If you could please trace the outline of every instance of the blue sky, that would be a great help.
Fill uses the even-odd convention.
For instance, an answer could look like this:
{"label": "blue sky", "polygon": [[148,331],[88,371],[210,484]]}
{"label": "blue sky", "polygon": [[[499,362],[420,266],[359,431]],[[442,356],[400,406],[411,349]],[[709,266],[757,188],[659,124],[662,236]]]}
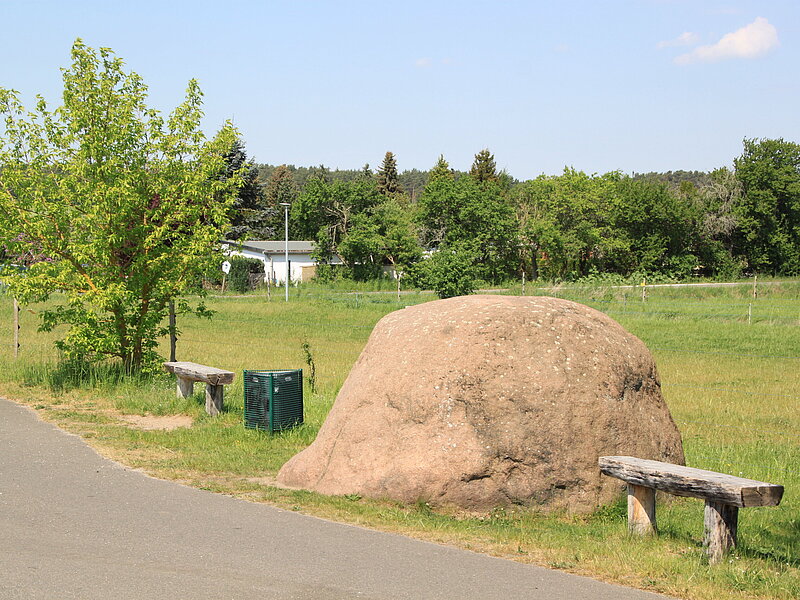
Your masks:
{"label": "blue sky", "polygon": [[68,65],[70,45],[80,36],[90,47],[109,46],[150,86],[150,104],[167,113],[181,100],[188,79],[197,78],[205,94],[206,128],[210,134],[228,117],[239,127],[249,155],[259,162],[351,168],[379,165],[387,149],[395,153],[399,169],[429,169],[442,153],[454,168],[468,169],[476,152],[488,146],[499,165],[520,180],[559,172],[567,165],[590,173],[711,169],[733,163],[744,137],[779,137],[800,143],[800,35],[800,3],[795,0],[738,0],[478,1],[333,2],[177,1],[1,0],[0,86],[18,89],[28,105],[36,92],[57,104],[61,85],[59,68]]}

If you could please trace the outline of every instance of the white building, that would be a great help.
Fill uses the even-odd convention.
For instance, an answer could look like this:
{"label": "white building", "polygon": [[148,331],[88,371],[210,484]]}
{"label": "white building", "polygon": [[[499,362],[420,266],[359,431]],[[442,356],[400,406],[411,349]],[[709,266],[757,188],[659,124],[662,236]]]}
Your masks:
{"label": "white building", "polygon": [[[233,256],[243,256],[260,260],[264,263],[265,281],[269,280],[277,284],[282,284],[286,279],[287,267],[285,259],[286,241],[247,241],[243,242],[226,240],[222,244],[226,246],[226,254]],[[315,275],[317,262],[311,256],[315,246],[312,241],[288,241],[288,252],[290,275],[290,282],[308,281]],[[333,256],[330,264],[342,264],[338,257]]]}

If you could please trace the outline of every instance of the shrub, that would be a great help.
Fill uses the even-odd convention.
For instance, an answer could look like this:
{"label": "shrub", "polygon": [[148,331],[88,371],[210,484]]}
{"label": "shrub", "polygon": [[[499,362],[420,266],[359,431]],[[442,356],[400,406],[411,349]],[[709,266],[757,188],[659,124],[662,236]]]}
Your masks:
{"label": "shrub", "polygon": [[251,285],[251,274],[264,274],[264,263],[258,259],[239,256],[234,256],[229,259],[231,266],[230,271],[228,274],[229,288],[233,291],[242,293],[253,289]]}
{"label": "shrub", "polygon": [[409,270],[409,278],[417,287],[432,289],[441,298],[446,298],[471,294],[477,289],[477,277],[476,256],[467,249],[456,247],[440,248],[428,258],[412,266]]}

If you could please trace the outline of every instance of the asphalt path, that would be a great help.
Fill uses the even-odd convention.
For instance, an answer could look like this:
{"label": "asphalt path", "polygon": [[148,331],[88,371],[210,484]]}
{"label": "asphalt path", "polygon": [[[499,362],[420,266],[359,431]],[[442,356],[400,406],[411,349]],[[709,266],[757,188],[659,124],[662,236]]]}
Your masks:
{"label": "asphalt path", "polygon": [[103,600],[218,599],[291,599],[314,600],[351,599],[455,599],[642,600],[665,597],[444,546],[331,522],[155,479],[98,456],[80,439],[40,420],[33,411],[0,398],[0,600],[59,599]]}

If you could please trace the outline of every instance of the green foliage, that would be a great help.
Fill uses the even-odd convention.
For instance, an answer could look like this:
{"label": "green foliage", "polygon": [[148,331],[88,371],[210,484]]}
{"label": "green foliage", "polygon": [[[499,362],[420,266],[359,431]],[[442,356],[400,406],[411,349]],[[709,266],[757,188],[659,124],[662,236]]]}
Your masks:
{"label": "green foliage", "polygon": [[316,245],[316,257],[325,263],[335,255],[344,263],[349,276],[358,279],[372,278],[381,276],[383,265],[387,263],[395,266],[406,265],[418,260],[421,255],[408,209],[401,194],[387,197],[380,194],[374,181],[366,178],[349,181],[337,181],[327,182],[321,179],[311,180],[292,208],[292,219],[297,235],[313,240]]}
{"label": "green foliage", "polygon": [[693,206],[683,201],[669,191],[666,185],[652,181],[622,177],[612,181],[615,193],[610,222],[605,228],[604,242],[599,245],[608,254],[602,262],[604,269],[625,275],[635,271],[656,272],[679,279],[692,275],[692,270],[697,264],[697,258],[692,252],[694,215]]}
{"label": "green foliage", "polygon": [[242,143],[238,138],[226,156],[225,178],[240,173],[242,182],[230,211],[231,219],[231,226],[225,237],[230,240],[251,239],[270,239],[275,233],[274,221],[278,212],[274,207],[265,202],[258,180],[258,170],[252,160],[248,160]]}
{"label": "green foliage", "polygon": [[734,210],[737,221],[736,249],[745,257],[750,269],[757,272],[800,274],[800,145],[780,139],[744,139],[744,153],[734,161],[736,176],[742,186],[742,198]]}
{"label": "green foliage", "polygon": [[291,172],[286,165],[281,165],[274,170],[267,180],[264,191],[264,198],[266,209],[271,216],[267,221],[269,225],[269,229],[262,232],[260,239],[283,239],[284,223],[284,211],[281,203],[294,203],[298,195],[298,191]]}
{"label": "green foliage", "polygon": [[472,294],[476,290],[479,270],[476,266],[476,256],[470,248],[462,246],[443,247],[436,251],[428,258],[417,264],[410,272],[410,277],[414,284],[420,288],[433,290],[439,298],[446,298]]}
{"label": "green foliage", "polygon": [[335,180],[330,182],[318,177],[308,181],[304,191],[291,208],[292,234],[294,238],[313,240],[317,243],[317,254],[320,259],[325,260],[337,252],[339,243],[351,228],[353,217],[380,203],[382,199],[373,180],[362,179],[347,181]]}
{"label": "green foliage", "polygon": [[304,339],[301,345],[301,349],[303,353],[305,361],[309,368],[308,372],[309,376],[308,380],[310,387],[312,393],[316,393],[316,366],[311,347],[307,339]]}
{"label": "green foliage", "polygon": [[700,242],[696,227],[700,214],[696,205],[672,193],[665,184],[652,179],[636,179],[614,172],[599,176],[566,168],[562,176],[552,177],[543,176],[517,186],[512,195],[519,225],[523,264],[533,277],[542,276],[549,279],[573,279],[586,277],[591,272],[609,272],[627,276],[635,272],[658,272],[677,278],[690,276],[698,263],[697,252]]}
{"label": "green foliage", "polygon": [[415,169],[411,169],[402,172],[399,176],[398,180],[400,189],[404,190],[411,202],[416,202],[421,194],[428,180],[428,172]]}
{"label": "green foliage", "polygon": [[233,291],[243,293],[252,289],[251,280],[251,275],[260,275],[263,280],[264,272],[264,263],[260,260],[253,258],[241,256],[233,256],[228,259],[231,266],[228,275],[229,288]]}
{"label": "green foliage", "polygon": [[339,253],[348,265],[375,265],[379,268],[386,261],[397,268],[414,263],[420,259],[422,252],[416,238],[407,207],[402,205],[398,199],[389,198],[379,204],[355,216],[351,227],[339,246]]}
{"label": "green foliage", "polygon": [[445,176],[431,179],[419,202],[418,220],[426,237],[422,242],[429,247],[446,246],[464,248],[474,257],[476,273],[479,278],[489,281],[499,282],[514,274],[517,263],[517,229],[513,210],[495,181],[481,182],[471,176],[463,176],[456,180]]}
{"label": "green foliage", "polygon": [[377,179],[377,187],[379,192],[384,195],[389,196],[402,193],[402,188],[399,183],[396,160],[392,152],[387,151],[382,164],[376,175]]}
{"label": "green foliage", "polygon": [[543,176],[523,184],[516,189],[512,199],[515,206],[520,227],[520,238],[525,254],[525,260],[530,266],[533,278],[540,276],[550,279],[570,279],[587,275],[592,268],[602,269],[602,257],[619,242],[608,235],[608,218],[612,211],[613,188],[619,174],[611,173],[600,177],[587,175],[573,169],[565,169],[561,176],[549,177]]}
{"label": "green foliage", "polygon": [[[64,300],[41,311],[41,328],[47,332],[64,323],[70,327],[58,346],[68,360],[118,358],[128,373],[152,367],[157,361],[157,338],[163,333],[168,304],[197,280],[206,267],[219,258],[218,242],[228,227],[228,216],[243,175],[241,171],[226,172],[226,156],[236,141],[236,131],[227,123],[213,139],[206,140],[201,130],[201,93],[196,82],[190,80],[185,99],[167,119],[145,105],[147,88],[138,74],[123,72],[123,62],[108,49],[93,50],[77,40],[72,49],[72,66],[63,70],[63,105],[51,113],[40,97],[34,112],[25,112],[14,91],[0,89],[0,108],[6,121],[0,154],[0,212],[5,216],[0,241],[12,253],[21,253],[33,243],[45,258],[23,272],[3,271],[2,279],[22,303],[42,302],[58,291]],[[181,299],[178,311],[206,313],[201,304],[193,309]]]}
{"label": "green foliage", "polygon": [[[398,531],[513,557],[525,563],[540,555],[548,565],[569,568],[622,584],[642,586],[676,597],[719,599],[800,597],[800,510],[796,494],[786,494],[779,508],[749,509],[741,513],[738,548],[728,560],[712,568],[702,563],[702,501],[676,498],[659,505],[659,539],[635,540],[626,533],[624,498],[589,515],[548,514],[537,508],[509,507],[476,517],[424,505],[402,506],[384,501],[281,490],[260,482],[275,475],[286,461],[313,441],[340,387],[359,356],[375,323],[392,309],[432,299],[428,294],[410,294],[395,302],[391,284],[385,294],[336,294],[354,287],[319,288],[290,302],[266,302],[258,296],[210,298],[220,317],[211,322],[190,317],[180,320],[186,339],[218,339],[229,343],[192,345],[192,359],[238,372],[253,368],[291,368],[304,366],[301,343],[308,340],[317,366],[318,393],[305,395],[306,422],[301,428],[273,437],[242,428],[243,400],[241,377],[226,392],[227,411],[215,418],[203,417],[202,392],[186,402],[175,398],[173,378],[115,380],[119,374],[109,374],[109,385],[55,396],[48,388],[16,388],[8,381],[23,370],[29,383],[49,381],[31,368],[43,358],[32,344],[53,334],[33,334],[23,359],[14,361],[9,343],[0,345],[4,396],[27,396],[43,417],[85,437],[109,455],[156,476],[178,479],[251,500],[255,499],[329,518]],[[597,275],[599,286],[565,285],[538,293],[557,294],[605,311],[647,344],[658,363],[664,397],[682,434],[688,465],[783,484],[790,491],[800,486],[798,435],[796,357],[800,338],[797,282],[760,286],[757,301],[752,298],[752,281],[739,286],[649,288],[646,303],[639,300],[640,290],[609,288],[635,280]],[[181,414],[193,417],[193,426],[167,431],[140,431],[110,416],[116,414]],[[12,298],[0,296],[0,312],[8,312]],[[23,310],[23,332],[35,317]],[[359,290],[375,289],[376,283],[358,285]],[[746,318],[751,303],[754,317],[750,326]],[[268,357],[268,363],[253,364],[258,356]]]}
{"label": "green foliage", "polygon": [[441,179],[454,180],[455,176],[453,171],[446,160],[443,155],[440,155],[435,166],[430,172],[428,180],[430,183]]}
{"label": "green foliage", "polygon": [[[467,247],[477,258],[479,278],[496,283],[525,274],[531,279],[578,280],[598,271],[629,277],[635,272],[680,279],[696,276],[734,277],[745,271],[785,274],[800,273],[800,146],[789,141],[744,140],[744,153],[735,160],[735,172],[724,167],[709,173],[686,171],[624,175],[616,171],[597,176],[568,168],[558,176],[543,176],[520,183],[504,171],[498,173],[493,156],[487,148],[476,154],[469,175],[454,172],[442,155],[430,172],[408,171],[398,176],[393,154],[388,153],[376,178],[379,184],[367,195],[355,183],[368,186],[372,175],[367,165],[361,171],[289,168],[297,181],[304,181],[303,206],[293,216],[298,221],[295,236],[317,240],[322,258],[336,254],[346,262],[351,275],[357,268],[363,276],[378,276],[377,263],[413,262],[392,257],[380,235],[386,225],[377,213],[393,213],[394,209],[377,209],[385,202],[377,196],[393,197],[412,220],[411,231],[423,249],[431,250],[447,244]],[[394,187],[393,181],[405,181],[411,202]],[[405,226],[393,230],[403,232],[401,248],[410,247]]]}
{"label": "green foliage", "polygon": [[475,155],[474,161],[471,167],[469,174],[479,182],[493,181],[497,181],[498,177],[494,156],[490,153],[488,149],[483,149]]}

